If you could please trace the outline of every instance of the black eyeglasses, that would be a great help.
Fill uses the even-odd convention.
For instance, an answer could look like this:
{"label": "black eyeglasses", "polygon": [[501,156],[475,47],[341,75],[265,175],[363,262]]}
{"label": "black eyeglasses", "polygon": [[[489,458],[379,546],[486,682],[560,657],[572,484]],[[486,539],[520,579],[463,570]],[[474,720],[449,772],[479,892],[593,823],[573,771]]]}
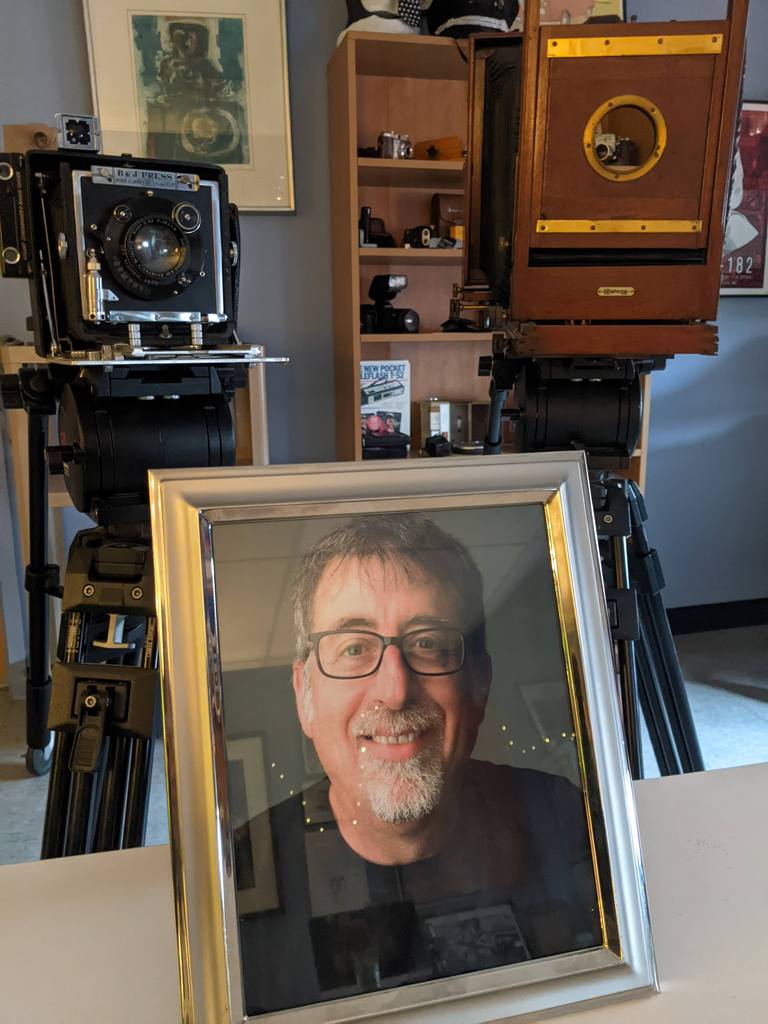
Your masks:
{"label": "black eyeglasses", "polygon": [[446,627],[431,627],[410,631],[399,636],[385,636],[368,630],[335,630],[311,633],[308,638],[315,652],[320,671],[327,677],[338,679],[356,679],[372,675],[379,669],[386,647],[392,645],[398,648],[406,665],[416,674],[431,676],[452,674],[461,670],[465,660],[464,635],[457,629]]}

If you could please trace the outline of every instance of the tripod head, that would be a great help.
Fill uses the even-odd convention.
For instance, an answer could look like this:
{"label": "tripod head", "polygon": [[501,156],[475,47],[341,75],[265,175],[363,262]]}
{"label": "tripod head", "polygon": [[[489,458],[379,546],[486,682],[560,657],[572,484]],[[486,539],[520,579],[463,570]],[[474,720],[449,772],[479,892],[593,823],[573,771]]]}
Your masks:
{"label": "tripod head", "polygon": [[[663,368],[666,360],[659,358],[638,359],[580,358],[533,360],[516,357],[499,348],[492,357],[480,358],[480,374],[492,377],[490,392],[491,404],[485,447],[485,454],[499,454],[502,449],[502,419],[517,421],[519,446],[525,451],[548,451],[584,449],[589,455],[592,468],[625,469],[637,444],[642,423],[643,403],[642,377],[653,370]],[[505,408],[509,393],[514,394],[515,405]]]}

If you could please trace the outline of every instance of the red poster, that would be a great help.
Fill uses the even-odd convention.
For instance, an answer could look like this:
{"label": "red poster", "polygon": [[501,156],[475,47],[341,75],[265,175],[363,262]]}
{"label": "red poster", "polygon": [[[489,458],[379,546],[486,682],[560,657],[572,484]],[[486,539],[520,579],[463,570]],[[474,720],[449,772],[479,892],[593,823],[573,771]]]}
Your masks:
{"label": "red poster", "polygon": [[768,103],[745,103],[742,108],[738,154],[732,182],[729,213],[727,220],[721,268],[721,295],[768,295]]}

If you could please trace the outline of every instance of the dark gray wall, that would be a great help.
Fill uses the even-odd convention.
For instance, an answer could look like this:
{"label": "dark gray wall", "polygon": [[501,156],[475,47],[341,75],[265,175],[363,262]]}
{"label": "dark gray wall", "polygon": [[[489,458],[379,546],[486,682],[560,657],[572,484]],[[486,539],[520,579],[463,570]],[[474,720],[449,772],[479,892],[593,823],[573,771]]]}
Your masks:
{"label": "dark gray wall", "polygon": [[[718,357],[677,356],[662,373],[653,374],[647,492],[650,540],[659,551],[668,583],[664,598],[669,607],[768,597],[768,543],[763,525],[768,515],[768,475],[764,471],[768,444],[768,297],[731,297],[721,299],[718,315],[720,346]],[[768,39],[768,0],[751,0],[748,28],[748,52],[744,99],[768,101],[768,62],[765,57],[765,44]],[[627,0],[627,16],[636,15],[639,21],[722,17],[726,10],[726,0]]]}
{"label": "dark gray wall", "polygon": [[[648,486],[651,540],[660,550],[668,580],[667,603],[671,606],[760,597],[768,595],[768,547],[759,526],[768,508],[768,477],[764,472],[768,381],[768,298],[732,298],[723,300],[720,313],[720,355],[715,359],[681,356],[654,378]],[[289,60],[297,214],[243,216],[243,259],[241,331],[244,338],[265,343],[271,353],[290,355],[291,366],[268,371],[270,437],[273,461],[322,461],[333,457],[333,389],[325,68],[345,13],[344,0],[287,0]],[[55,110],[90,110],[90,93],[80,0],[39,0],[25,4],[0,0],[4,30],[0,39],[0,122],[48,121]],[[768,100],[768,64],[764,57],[764,42],[768,35],[768,0],[753,0],[749,26],[754,56],[748,63],[745,97]],[[722,16],[726,0],[627,0],[628,13],[642,20]],[[26,284],[0,281],[0,333],[13,332],[23,337],[27,303]]]}

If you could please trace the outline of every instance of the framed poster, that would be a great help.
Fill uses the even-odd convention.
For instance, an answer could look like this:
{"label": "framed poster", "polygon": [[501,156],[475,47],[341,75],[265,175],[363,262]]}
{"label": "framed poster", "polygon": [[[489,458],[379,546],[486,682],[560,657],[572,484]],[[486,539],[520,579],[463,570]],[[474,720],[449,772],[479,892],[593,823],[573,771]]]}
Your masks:
{"label": "framed poster", "polygon": [[229,176],[231,198],[242,211],[289,211],[294,209],[293,179],[284,0],[232,0],[220,14],[208,0],[143,0],[137,7],[120,0],[83,0],[95,112],[101,120],[103,152],[171,160],[206,161],[224,166]]}
{"label": "framed poster", "polygon": [[721,295],[768,295],[768,103],[746,102],[742,107],[739,126],[738,147],[735,160],[724,240],[721,270]]}
{"label": "framed poster", "polygon": [[[408,462],[161,472],[151,474],[152,521],[163,654],[163,691],[182,1002],[185,1021],[370,1021],[479,1024],[655,990],[655,972],[629,775],[626,765],[585,458],[576,453]],[[240,737],[258,733],[271,753],[262,794],[233,814],[232,761],[243,762]],[[279,906],[253,912],[254,872],[241,879],[242,847],[249,842],[269,844]],[[323,772],[307,779],[302,743],[312,743]],[[537,713],[529,711],[531,686],[536,687]],[[257,849],[249,863],[266,863]]]}

